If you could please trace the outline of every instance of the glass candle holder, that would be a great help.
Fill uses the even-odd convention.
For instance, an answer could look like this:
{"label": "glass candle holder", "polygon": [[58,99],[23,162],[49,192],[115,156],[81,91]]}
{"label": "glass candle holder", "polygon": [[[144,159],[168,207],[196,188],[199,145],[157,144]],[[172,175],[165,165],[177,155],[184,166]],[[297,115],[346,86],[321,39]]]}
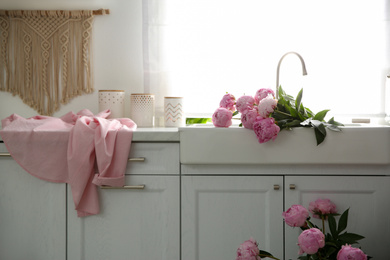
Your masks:
{"label": "glass candle holder", "polygon": [[111,113],[108,118],[123,118],[124,116],[125,91],[123,90],[99,90],[99,112],[104,111],[102,110],[110,109]]}
{"label": "glass candle holder", "polygon": [[154,126],[155,114],[155,98],[154,94],[131,94],[131,108],[130,106],[131,112],[131,119],[136,123],[138,127],[152,127]]}

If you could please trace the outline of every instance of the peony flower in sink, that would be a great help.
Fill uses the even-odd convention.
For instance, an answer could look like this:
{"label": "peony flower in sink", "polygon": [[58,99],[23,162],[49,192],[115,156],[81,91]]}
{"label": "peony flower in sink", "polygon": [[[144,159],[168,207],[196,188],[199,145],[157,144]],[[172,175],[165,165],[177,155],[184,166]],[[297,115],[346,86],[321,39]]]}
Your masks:
{"label": "peony flower in sink", "polygon": [[236,107],[237,111],[243,114],[247,112],[249,110],[253,109],[255,103],[255,99],[251,96],[245,95],[237,99],[236,103]]}
{"label": "peony flower in sink", "polygon": [[257,107],[255,107],[251,109],[246,111],[246,113],[243,113],[241,116],[241,120],[242,124],[245,128],[252,129],[253,129],[253,125],[256,120],[257,120],[259,116]]}
{"label": "peony flower in sink", "polygon": [[272,139],[273,140],[275,140],[280,130],[279,126],[275,124],[275,122],[273,118],[266,118],[264,119],[260,119],[254,122],[253,127],[253,129],[256,135],[259,142],[259,143],[263,143],[267,142]]}
{"label": "peony flower in sink", "polygon": [[235,112],[236,109],[235,106],[236,99],[235,99],[234,95],[228,93],[223,96],[221,101],[220,102],[220,107],[222,107],[227,109],[233,112]]}
{"label": "peony flower in sink", "polygon": [[258,90],[257,91],[254,97],[255,103],[257,106],[262,99],[272,96],[271,97],[275,98],[275,94],[273,90],[268,88],[262,88]]}
{"label": "peony flower in sink", "polygon": [[273,113],[277,105],[277,100],[271,97],[266,97],[261,100],[258,106],[258,110],[259,114],[260,117],[265,118],[269,117],[270,114]]}
{"label": "peony flower in sink", "polygon": [[212,116],[212,121],[215,127],[228,127],[232,125],[232,120],[233,112],[229,110],[226,108],[218,108],[214,113]]}

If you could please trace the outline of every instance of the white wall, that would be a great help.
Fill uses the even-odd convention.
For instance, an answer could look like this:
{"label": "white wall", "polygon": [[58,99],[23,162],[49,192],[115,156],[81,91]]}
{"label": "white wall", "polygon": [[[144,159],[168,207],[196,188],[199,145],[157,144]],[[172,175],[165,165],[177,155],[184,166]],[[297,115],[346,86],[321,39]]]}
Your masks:
{"label": "white wall", "polygon": [[[126,96],[126,111],[125,116],[129,117],[130,97],[130,93],[143,93],[142,40],[142,0],[37,0],[33,1],[27,0],[0,0],[0,9],[22,9],[26,10],[35,9],[62,9],[66,10],[81,9],[93,10],[102,8],[106,9],[110,9],[110,14],[105,16],[95,16],[93,33],[94,67],[94,84],[95,92],[91,94],[87,94],[74,98],[71,102],[66,105],[61,105],[61,109],[52,116],[58,117],[63,115],[70,111],[77,112],[84,108],[88,108],[94,113],[98,113],[98,89],[121,89],[125,90]],[[6,92],[0,92],[0,120],[14,113],[24,117],[30,117],[38,114],[37,112],[26,105],[21,101],[19,97]]]}

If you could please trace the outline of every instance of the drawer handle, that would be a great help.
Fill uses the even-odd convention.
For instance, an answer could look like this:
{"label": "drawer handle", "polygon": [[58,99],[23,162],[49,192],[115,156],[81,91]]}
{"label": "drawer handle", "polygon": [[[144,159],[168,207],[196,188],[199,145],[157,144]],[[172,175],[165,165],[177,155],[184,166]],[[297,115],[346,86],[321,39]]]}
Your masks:
{"label": "drawer handle", "polygon": [[274,185],[274,190],[279,190],[280,189],[280,185]]}
{"label": "drawer handle", "polygon": [[99,187],[102,189],[144,189],[145,187],[145,185],[141,184],[143,185],[131,185],[119,187],[105,186],[104,185]]}
{"label": "drawer handle", "polygon": [[290,184],[289,186],[290,190],[295,190],[296,188],[295,184]]}
{"label": "drawer handle", "polygon": [[11,157],[10,153],[0,153],[0,157]]}
{"label": "drawer handle", "polygon": [[136,157],[134,158],[129,158],[128,161],[131,162],[145,162],[145,158],[143,157]]}

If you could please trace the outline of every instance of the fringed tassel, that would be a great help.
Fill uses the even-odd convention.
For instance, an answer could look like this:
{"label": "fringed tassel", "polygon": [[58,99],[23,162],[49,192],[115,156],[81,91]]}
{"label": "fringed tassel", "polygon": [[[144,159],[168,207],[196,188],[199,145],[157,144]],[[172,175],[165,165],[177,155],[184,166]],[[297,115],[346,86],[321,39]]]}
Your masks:
{"label": "fringed tassel", "polygon": [[20,97],[25,103],[34,109],[40,114],[50,115],[59,110],[60,103],[66,104],[73,98],[80,95],[93,92],[93,87],[91,63],[92,51],[91,45],[92,35],[93,15],[92,11],[62,11],[18,10],[8,11],[0,10],[0,90],[9,92]]}

